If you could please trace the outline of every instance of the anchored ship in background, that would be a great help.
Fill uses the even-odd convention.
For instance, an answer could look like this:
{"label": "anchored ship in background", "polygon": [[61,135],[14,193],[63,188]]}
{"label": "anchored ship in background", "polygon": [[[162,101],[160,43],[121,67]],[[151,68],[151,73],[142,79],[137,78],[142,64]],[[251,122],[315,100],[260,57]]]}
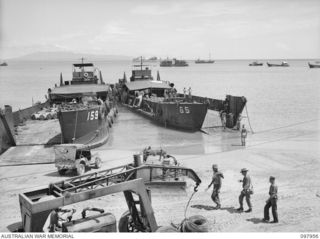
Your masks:
{"label": "anchored ship in background", "polygon": [[175,58],[171,60],[170,59],[162,60],[160,63],[160,67],[185,67],[190,65],[184,60],[178,60]]}
{"label": "anchored ship in background", "polygon": [[226,112],[227,127],[233,128],[246,103],[246,99],[243,97],[236,97],[228,95],[225,100],[217,100],[209,98],[178,93],[174,87],[173,83],[160,80],[159,71],[157,74],[157,80],[154,80],[150,69],[144,65],[141,58],[141,65],[135,65],[136,68],[132,70],[132,75],[129,82],[127,80],[124,73],[124,78],[119,80],[117,86],[120,97],[120,101],[123,105],[136,112],[166,127],[170,127],[190,131],[197,131],[201,129],[207,113],[208,108],[219,112],[224,111]]}
{"label": "anchored ship in background", "polygon": [[61,129],[62,139],[62,143],[79,143],[86,144],[93,147],[97,147],[106,142],[109,136],[109,128],[116,113],[116,109],[112,107],[110,101],[112,92],[110,86],[103,82],[101,71],[94,67],[93,63],[83,63],[83,59],[81,63],[73,64],[72,81],[63,81],[62,75],[60,75],[60,86],[48,90],[49,98],[51,104],[59,104],[58,117]]}
{"label": "anchored ship in background", "polygon": [[195,61],[196,64],[211,64],[215,62],[214,60],[211,60],[211,54],[209,54],[209,59],[207,60],[202,60],[199,58],[196,60]]}

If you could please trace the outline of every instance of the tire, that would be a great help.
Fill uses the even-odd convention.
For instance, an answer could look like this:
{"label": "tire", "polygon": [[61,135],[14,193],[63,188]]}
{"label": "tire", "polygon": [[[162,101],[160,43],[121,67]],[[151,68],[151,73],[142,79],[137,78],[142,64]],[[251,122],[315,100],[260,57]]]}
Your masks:
{"label": "tire", "polygon": [[48,114],[46,118],[47,120],[51,120],[53,118],[51,114]]}
{"label": "tire", "polygon": [[39,117],[39,120],[45,120],[45,118],[43,114],[42,113]]}
{"label": "tire", "polygon": [[95,157],[95,168],[97,169],[101,168],[102,164],[102,161],[100,157]]}
{"label": "tire", "polygon": [[[118,231],[121,232],[137,232],[141,231],[139,230],[134,226],[131,215],[129,211],[125,211],[127,212],[123,213],[119,221],[118,226]],[[139,216],[141,216],[141,214],[139,211]]]}
{"label": "tire", "polygon": [[65,175],[65,174],[67,170],[68,169],[58,169],[59,176],[60,175]]}
{"label": "tire", "polygon": [[84,163],[80,163],[77,167],[76,169],[77,173],[78,176],[79,174],[79,176],[84,174],[85,172],[85,170],[86,168]]}

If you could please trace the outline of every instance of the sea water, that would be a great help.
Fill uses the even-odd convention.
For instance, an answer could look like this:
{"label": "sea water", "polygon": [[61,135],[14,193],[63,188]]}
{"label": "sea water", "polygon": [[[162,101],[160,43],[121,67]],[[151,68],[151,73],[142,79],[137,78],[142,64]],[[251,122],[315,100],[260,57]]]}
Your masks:
{"label": "sea water", "polygon": [[[213,64],[196,64],[190,61],[189,67],[159,67],[159,62],[146,62],[152,70],[155,79],[159,70],[161,80],[173,82],[179,93],[185,88],[192,88],[192,94],[211,98],[224,99],[227,94],[247,97],[247,109],[243,113],[244,118],[243,122],[250,131],[248,119],[254,132],[262,132],[318,119],[320,110],[320,69],[310,69],[307,64],[308,60],[289,60],[290,67],[273,67],[261,66],[251,67],[247,65],[252,61],[244,60],[236,60],[232,61],[217,61]],[[203,126],[205,132],[196,132],[192,133],[167,129],[127,110],[121,109],[117,122],[113,125],[112,134],[107,144],[101,148],[109,148],[138,150],[150,145],[165,148],[170,151],[189,154],[196,154],[210,152],[217,147],[221,150],[229,150],[230,138],[238,137],[235,132],[228,130],[224,132],[215,126],[220,126],[214,118],[217,114],[210,112]],[[32,102],[44,101],[48,89],[59,83],[61,72],[64,80],[71,80],[73,62],[67,61],[22,61],[17,60],[8,62],[9,66],[0,68],[0,108],[4,105],[11,105],[14,111],[31,106]],[[133,63],[129,61],[95,61],[94,64],[102,71],[103,79],[106,83],[116,83],[126,72],[127,80],[130,77]],[[295,130],[291,126],[288,130]]]}

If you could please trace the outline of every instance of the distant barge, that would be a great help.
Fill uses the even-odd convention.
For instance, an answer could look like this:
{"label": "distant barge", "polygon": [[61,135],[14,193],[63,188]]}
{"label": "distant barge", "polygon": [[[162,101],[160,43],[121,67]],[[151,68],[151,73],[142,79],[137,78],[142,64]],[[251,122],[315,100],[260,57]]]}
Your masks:
{"label": "distant barge", "polygon": [[267,62],[268,67],[289,67],[290,65],[286,62],[284,61],[279,64],[271,63]]}

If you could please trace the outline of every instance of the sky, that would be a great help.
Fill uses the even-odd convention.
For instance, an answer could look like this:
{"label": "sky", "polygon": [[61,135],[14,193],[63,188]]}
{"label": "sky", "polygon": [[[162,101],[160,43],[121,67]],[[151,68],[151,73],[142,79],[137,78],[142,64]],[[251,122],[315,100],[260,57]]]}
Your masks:
{"label": "sky", "polygon": [[190,59],[199,58],[208,58],[210,52],[213,59],[269,59],[320,58],[320,0],[147,0],[4,0],[0,0],[0,59],[16,57],[35,52],[44,51],[68,51],[79,53],[109,55],[174,57]]}

